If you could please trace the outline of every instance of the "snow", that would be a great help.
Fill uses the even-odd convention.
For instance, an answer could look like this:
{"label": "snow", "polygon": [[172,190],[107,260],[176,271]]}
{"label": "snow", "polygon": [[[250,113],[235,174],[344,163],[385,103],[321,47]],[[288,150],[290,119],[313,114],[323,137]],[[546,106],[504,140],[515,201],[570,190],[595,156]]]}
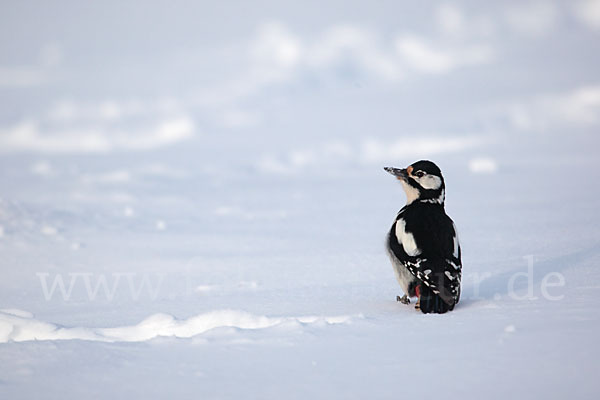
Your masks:
{"label": "snow", "polygon": [[[206,4],[190,2],[183,8],[170,3],[104,2],[79,8],[63,2],[2,6],[0,34],[13,39],[0,43],[0,359],[0,398],[159,398],[417,398],[429,389],[446,398],[598,398],[600,277],[599,142],[600,117],[597,1],[497,2],[486,4],[468,0],[437,5],[395,2],[373,7],[358,3],[266,3]],[[385,236],[405,199],[401,184],[382,169],[386,166],[403,167],[426,157],[440,165],[446,181],[446,208],[459,231],[464,267],[461,303],[446,315],[424,315],[396,301],[401,292],[385,250]]]}
{"label": "snow", "polygon": [[246,312],[231,310],[218,310],[194,316],[182,321],[177,320],[171,315],[162,313],[151,315],[136,325],[119,327],[93,329],[80,327],[61,327],[34,319],[32,314],[21,310],[2,310],[0,314],[0,330],[3,334],[0,338],[0,343],[5,343],[11,341],[18,342],[36,340],[69,340],[78,339],[92,341],[119,342],[137,342],[146,341],[159,337],[166,337],[189,338],[211,330],[226,327],[245,329],[263,329],[284,324],[290,325],[317,324],[322,323],[329,324],[344,323],[350,320],[350,316],[323,317],[319,316],[275,318],[254,315]]}

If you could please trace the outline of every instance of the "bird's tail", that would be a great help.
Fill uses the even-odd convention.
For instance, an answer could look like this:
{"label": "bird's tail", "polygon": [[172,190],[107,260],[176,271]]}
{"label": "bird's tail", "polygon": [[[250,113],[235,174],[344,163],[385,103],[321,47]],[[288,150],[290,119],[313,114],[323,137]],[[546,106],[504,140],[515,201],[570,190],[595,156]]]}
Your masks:
{"label": "bird's tail", "polygon": [[419,303],[421,312],[426,314],[429,313],[436,313],[440,314],[445,313],[454,309],[454,303],[450,304],[446,303],[439,295],[434,293],[431,288],[425,285],[420,285],[420,299]]}

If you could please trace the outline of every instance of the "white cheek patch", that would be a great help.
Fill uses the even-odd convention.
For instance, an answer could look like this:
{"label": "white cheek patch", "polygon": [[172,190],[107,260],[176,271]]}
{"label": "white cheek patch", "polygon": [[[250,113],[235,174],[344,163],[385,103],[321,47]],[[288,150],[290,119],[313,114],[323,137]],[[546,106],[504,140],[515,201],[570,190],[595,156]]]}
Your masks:
{"label": "white cheek patch", "polygon": [[407,198],[407,204],[411,204],[414,201],[419,198],[420,195],[419,190],[407,183],[403,181],[401,181],[401,183],[406,194]]}
{"label": "white cheek patch", "polygon": [[417,179],[419,183],[423,188],[428,189],[436,190],[440,188],[441,184],[442,183],[440,178],[436,176],[427,174],[420,178]]}
{"label": "white cheek patch", "polygon": [[401,218],[397,220],[396,225],[395,233],[398,241],[403,247],[405,252],[410,256],[416,256],[421,254],[421,250],[417,246],[413,235],[405,230],[405,221]]}

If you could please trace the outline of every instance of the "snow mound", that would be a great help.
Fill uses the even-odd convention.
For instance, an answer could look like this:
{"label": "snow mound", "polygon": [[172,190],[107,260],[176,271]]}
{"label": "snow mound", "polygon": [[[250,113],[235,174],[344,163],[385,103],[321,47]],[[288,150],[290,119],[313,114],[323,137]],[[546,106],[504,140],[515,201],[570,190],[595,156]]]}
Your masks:
{"label": "snow mound", "polygon": [[292,317],[273,317],[261,316],[237,310],[217,310],[198,315],[182,320],[177,319],[172,315],[161,313],[151,315],[136,325],[108,328],[63,327],[54,324],[36,320],[31,313],[20,310],[0,310],[0,343],[39,340],[74,340],[72,339],[109,342],[140,342],[150,340],[157,337],[168,337],[189,338],[216,328],[227,327],[241,329],[264,329],[283,324],[294,324],[299,327],[310,324],[325,325],[346,323],[351,320],[351,316],[336,316],[332,317],[316,316]]}

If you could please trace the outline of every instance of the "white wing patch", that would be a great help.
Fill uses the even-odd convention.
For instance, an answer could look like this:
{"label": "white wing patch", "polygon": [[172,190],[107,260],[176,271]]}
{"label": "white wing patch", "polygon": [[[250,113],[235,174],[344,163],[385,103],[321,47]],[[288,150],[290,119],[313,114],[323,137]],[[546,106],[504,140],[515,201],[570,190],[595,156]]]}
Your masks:
{"label": "white wing patch", "polygon": [[421,254],[421,250],[417,247],[414,236],[410,233],[405,230],[406,222],[401,218],[397,220],[396,225],[395,233],[398,241],[403,247],[405,252],[410,256],[416,256]]}

